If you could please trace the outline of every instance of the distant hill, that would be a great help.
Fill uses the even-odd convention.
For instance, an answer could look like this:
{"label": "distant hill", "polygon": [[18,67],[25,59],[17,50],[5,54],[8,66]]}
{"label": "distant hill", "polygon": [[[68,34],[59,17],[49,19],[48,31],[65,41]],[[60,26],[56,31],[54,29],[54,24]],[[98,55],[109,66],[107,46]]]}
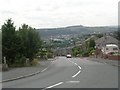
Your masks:
{"label": "distant hill", "polygon": [[118,31],[117,26],[108,26],[94,27],[88,27],[80,25],[76,26],[71,26],[59,28],[53,28],[41,29],[37,29],[40,34],[42,38],[50,38],[48,37],[53,36],[68,35],[72,35],[70,36],[77,35],[83,35],[88,34],[99,33],[103,33],[117,31],[117,29]]}

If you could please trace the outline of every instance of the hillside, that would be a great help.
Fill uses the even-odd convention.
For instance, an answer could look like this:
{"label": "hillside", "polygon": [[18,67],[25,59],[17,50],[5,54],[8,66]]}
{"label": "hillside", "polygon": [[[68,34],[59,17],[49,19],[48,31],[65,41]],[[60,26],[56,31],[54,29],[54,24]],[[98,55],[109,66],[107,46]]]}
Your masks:
{"label": "hillside", "polygon": [[50,38],[52,36],[57,37],[55,36],[68,35],[72,36],[79,35],[91,34],[96,33],[103,33],[117,31],[118,30],[116,25],[116,28],[114,25],[113,27],[111,26],[95,27],[87,27],[80,25],[76,26],[71,26],[59,28],[55,28],[41,29],[37,29],[40,34],[42,38]]}

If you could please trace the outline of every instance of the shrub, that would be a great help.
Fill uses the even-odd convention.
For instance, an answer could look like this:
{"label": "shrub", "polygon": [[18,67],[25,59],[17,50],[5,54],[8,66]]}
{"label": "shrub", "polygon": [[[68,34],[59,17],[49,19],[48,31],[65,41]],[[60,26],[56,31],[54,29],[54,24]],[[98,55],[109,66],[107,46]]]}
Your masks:
{"label": "shrub", "polygon": [[36,66],[38,64],[38,60],[37,59],[33,59],[31,62],[32,67],[33,66]]}
{"label": "shrub", "polygon": [[95,54],[95,50],[91,50],[89,54],[90,55],[94,55]]}
{"label": "shrub", "polygon": [[89,52],[87,51],[86,51],[82,53],[83,58],[84,57],[88,57],[89,56]]}
{"label": "shrub", "polygon": [[53,58],[53,53],[48,53],[47,56],[49,58]]}

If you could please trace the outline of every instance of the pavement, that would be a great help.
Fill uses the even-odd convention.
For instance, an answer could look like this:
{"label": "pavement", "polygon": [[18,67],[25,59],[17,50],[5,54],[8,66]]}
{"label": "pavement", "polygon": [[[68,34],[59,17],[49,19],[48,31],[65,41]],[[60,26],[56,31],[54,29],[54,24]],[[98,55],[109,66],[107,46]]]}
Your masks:
{"label": "pavement", "polygon": [[111,64],[109,65],[120,67],[120,62],[119,64],[120,61],[116,60],[111,60],[98,57],[98,58],[93,57],[89,57],[86,59],[93,61],[106,64]]}
{"label": "pavement", "polygon": [[50,59],[48,60],[42,60],[37,64],[39,65],[28,67],[15,68],[11,68],[7,71],[2,72],[2,82],[6,82],[15,80],[27,77],[32,76],[38,74],[43,70],[49,66],[52,62],[54,59]]}

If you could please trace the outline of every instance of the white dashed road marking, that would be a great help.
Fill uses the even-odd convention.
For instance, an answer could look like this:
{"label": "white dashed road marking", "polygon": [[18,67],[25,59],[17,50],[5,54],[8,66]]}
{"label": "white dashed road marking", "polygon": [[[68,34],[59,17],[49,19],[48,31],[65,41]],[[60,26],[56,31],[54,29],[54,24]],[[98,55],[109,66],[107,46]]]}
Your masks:
{"label": "white dashed road marking", "polygon": [[68,58],[69,61],[76,65],[79,69],[79,71],[74,75],[71,77],[73,78],[77,76],[81,71],[80,70],[81,70],[81,66],[80,66],[76,63],[72,61],[69,59]]}
{"label": "white dashed road marking", "polygon": [[48,69],[46,68],[41,71],[42,72],[43,72]]}
{"label": "white dashed road marking", "polygon": [[80,68],[82,67],[78,66],[79,69],[82,69]]}
{"label": "white dashed road marking", "polygon": [[72,78],[76,77],[81,71],[79,71],[74,75],[73,74]]}
{"label": "white dashed road marking", "polygon": [[81,81],[66,81],[66,83],[79,83]]}
{"label": "white dashed road marking", "polygon": [[60,82],[58,83],[45,88],[44,90],[55,87],[56,86],[63,84],[63,82]]}

